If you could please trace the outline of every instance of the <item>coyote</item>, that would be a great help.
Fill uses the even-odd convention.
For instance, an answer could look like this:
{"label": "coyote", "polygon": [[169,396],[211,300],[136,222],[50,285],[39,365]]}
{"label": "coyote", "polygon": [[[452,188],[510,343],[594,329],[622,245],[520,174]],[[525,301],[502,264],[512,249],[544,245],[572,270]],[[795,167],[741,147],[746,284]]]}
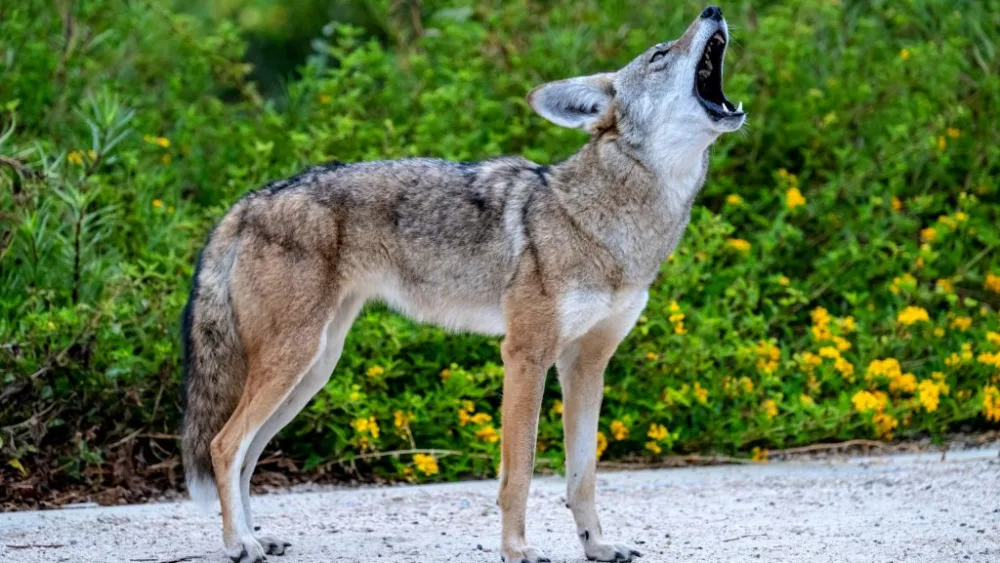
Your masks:
{"label": "coyote", "polygon": [[269,554],[282,555],[290,543],[253,534],[248,484],[262,450],[327,381],[340,356],[347,331],[364,303],[376,299],[412,318],[453,329],[504,336],[501,462],[498,502],[502,515],[501,556],[506,563],[536,563],[550,560],[525,540],[525,510],[533,469],[538,419],[547,370],[555,364],[563,393],[568,506],[588,560],[631,561],[637,550],[605,541],[595,506],[596,440],[605,366],[646,305],[650,284],[685,229],[708,167],[708,147],[723,133],[739,130],[746,114],[722,93],[722,68],[729,32],[719,7],[709,5],[678,40],[654,45],[620,70],[543,84],[526,97],[533,110],[557,125],[585,130],[593,136],[576,154],[557,164],[543,166],[515,156],[459,163],[423,158],[315,166],[292,178],[273,183],[238,200],[211,233],[199,260],[183,322],[186,374],[183,453],[188,488],[195,499],[220,499],[226,552],[236,562],[260,562]]}

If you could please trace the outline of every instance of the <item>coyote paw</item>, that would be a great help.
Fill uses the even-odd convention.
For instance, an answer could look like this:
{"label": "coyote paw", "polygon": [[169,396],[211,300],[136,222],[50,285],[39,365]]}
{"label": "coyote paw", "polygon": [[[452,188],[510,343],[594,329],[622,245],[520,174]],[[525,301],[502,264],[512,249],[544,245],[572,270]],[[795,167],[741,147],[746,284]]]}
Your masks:
{"label": "coyote paw", "polygon": [[234,563],[260,563],[266,561],[266,551],[260,542],[252,536],[241,537],[237,542],[235,546],[227,548],[227,554]]}
{"label": "coyote paw", "polygon": [[265,550],[267,555],[275,555],[280,556],[284,555],[287,548],[292,544],[281,539],[270,536],[258,536],[257,539]]}
{"label": "coyote paw", "polygon": [[641,553],[633,548],[623,545],[601,544],[594,544],[584,548],[588,560],[594,561],[620,563],[632,562],[634,557],[641,557]]}
{"label": "coyote paw", "polygon": [[539,551],[531,547],[522,547],[518,549],[503,549],[501,559],[502,563],[548,563],[552,561]]}

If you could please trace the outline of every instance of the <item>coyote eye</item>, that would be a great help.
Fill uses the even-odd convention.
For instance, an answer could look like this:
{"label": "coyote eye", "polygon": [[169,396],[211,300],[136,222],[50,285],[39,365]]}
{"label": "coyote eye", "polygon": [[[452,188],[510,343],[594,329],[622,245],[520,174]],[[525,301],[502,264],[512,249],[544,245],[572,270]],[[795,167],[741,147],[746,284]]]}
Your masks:
{"label": "coyote eye", "polygon": [[655,53],[652,57],[649,62],[654,63],[660,60],[667,54],[668,50],[662,50],[664,51],[659,51]]}

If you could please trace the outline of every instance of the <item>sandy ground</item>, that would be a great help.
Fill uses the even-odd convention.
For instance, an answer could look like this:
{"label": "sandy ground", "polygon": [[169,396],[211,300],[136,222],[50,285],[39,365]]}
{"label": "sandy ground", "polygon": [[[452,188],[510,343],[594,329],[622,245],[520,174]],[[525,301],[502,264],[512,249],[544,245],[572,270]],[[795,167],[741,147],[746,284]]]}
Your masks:
{"label": "sandy ground", "polygon": [[[729,562],[733,561],[832,562],[1000,562],[1000,459],[996,448],[949,453],[945,462],[938,453],[825,461],[601,473],[597,501],[607,539],[636,546],[645,554],[641,561]],[[491,481],[440,485],[358,489],[255,496],[255,515],[264,532],[293,542],[285,557],[269,557],[282,563],[381,562],[499,562],[499,513],[494,503],[496,484]],[[186,502],[0,514],[0,562],[227,562],[221,546],[219,518]],[[536,478],[529,503],[528,538],[556,562],[584,561],[569,511],[564,508],[564,481],[556,477]]]}

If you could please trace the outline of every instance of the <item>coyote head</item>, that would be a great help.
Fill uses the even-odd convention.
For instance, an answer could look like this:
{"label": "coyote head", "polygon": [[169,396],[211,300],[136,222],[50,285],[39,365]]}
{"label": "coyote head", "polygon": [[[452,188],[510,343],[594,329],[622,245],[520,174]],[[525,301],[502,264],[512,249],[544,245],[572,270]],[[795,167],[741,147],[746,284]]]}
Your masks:
{"label": "coyote head", "polygon": [[741,104],[735,105],[725,97],[722,87],[724,54],[729,40],[728,29],[720,8],[709,5],[679,39],[654,45],[618,71],[562,80],[537,87],[528,96],[528,102],[539,114],[556,124],[596,133],[612,128],[627,142],[653,160],[659,160],[666,150],[673,154],[688,153],[687,148],[703,150],[722,133],[738,130],[746,120]]}

